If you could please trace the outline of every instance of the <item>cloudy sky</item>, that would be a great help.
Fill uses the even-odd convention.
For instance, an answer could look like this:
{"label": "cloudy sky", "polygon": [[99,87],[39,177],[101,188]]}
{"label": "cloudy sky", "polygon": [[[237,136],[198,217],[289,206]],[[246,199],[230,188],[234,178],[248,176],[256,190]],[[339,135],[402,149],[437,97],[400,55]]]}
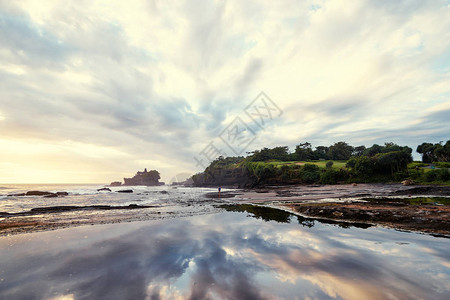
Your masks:
{"label": "cloudy sky", "polygon": [[[167,183],[176,173],[201,171],[202,167],[194,158],[206,160],[205,150],[212,145],[227,155],[234,154],[219,136],[237,118],[251,129],[255,138],[244,150],[249,151],[266,146],[288,145],[292,147],[306,140],[315,146],[326,145],[343,140],[355,145],[369,145],[391,141],[415,147],[424,141],[437,142],[450,139],[450,0],[403,0],[228,1],[152,1],[142,0],[114,1],[0,0],[0,183],[87,182],[105,183],[128,176],[145,167],[159,170]],[[262,90],[280,110],[261,129],[244,111]]]}

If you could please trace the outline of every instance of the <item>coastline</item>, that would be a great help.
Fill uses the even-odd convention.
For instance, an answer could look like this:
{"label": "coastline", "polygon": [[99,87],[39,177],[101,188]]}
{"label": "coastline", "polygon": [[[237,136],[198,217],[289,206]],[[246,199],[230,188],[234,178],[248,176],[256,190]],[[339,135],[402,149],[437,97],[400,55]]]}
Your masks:
{"label": "coastline", "polygon": [[[398,184],[362,184],[354,185],[346,184],[344,185],[305,185],[283,186],[268,186],[264,188],[223,191],[219,197],[217,192],[211,192],[204,194],[205,198],[197,202],[193,200],[178,207],[171,206],[167,207],[138,205],[122,206],[78,206],[37,208],[24,213],[6,214],[1,215],[0,228],[0,236],[51,230],[76,226],[142,221],[206,214],[218,211],[217,206],[221,204],[250,204],[281,209],[305,217],[319,220],[323,219],[349,223],[357,223],[384,226],[396,229],[450,236],[450,205],[429,204],[409,204],[407,200],[421,196],[426,197],[442,197],[450,200],[450,187],[440,186],[405,186]],[[373,199],[368,202],[367,198]]]}
{"label": "coastline", "polygon": [[440,197],[450,200],[450,186],[405,186],[398,184],[367,184],[353,185],[348,184],[331,186],[325,185],[295,186],[273,186],[258,190],[244,190],[233,199],[241,199],[242,203],[246,203],[282,209],[308,218],[332,220],[337,222],[360,223],[389,227],[394,229],[442,235],[450,237],[450,205],[444,205],[437,203],[409,204],[415,199]]}

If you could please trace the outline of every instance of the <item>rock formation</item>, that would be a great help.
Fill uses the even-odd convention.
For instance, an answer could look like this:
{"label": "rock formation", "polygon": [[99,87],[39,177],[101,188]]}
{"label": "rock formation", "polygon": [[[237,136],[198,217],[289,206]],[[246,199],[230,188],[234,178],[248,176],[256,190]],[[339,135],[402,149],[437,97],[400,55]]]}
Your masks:
{"label": "rock formation", "polygon": [[134,186],[138,185],[151,186],[158,186],[159,184],[160,175],[158,171],[154,170],[147,171],[145,168],[143,172],[137,172],[135,176],[131,178],[124,178],[124,185],[127,186]]}

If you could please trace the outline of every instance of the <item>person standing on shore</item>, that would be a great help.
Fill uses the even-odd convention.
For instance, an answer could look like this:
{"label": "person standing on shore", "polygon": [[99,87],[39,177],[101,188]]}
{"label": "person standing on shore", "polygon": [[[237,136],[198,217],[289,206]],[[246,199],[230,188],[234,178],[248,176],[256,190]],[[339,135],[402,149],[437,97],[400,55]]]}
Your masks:
{"label": "person standing on shore", "polygon": [[221,189],[220,185],[218,188],[218,197],[220,197]]}

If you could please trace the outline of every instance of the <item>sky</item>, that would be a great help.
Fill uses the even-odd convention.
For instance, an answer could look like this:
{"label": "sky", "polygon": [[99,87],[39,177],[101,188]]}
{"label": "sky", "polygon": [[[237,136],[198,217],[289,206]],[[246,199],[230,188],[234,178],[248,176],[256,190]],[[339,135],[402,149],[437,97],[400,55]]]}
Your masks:
{"label": "sky", "polygon": [[[450,0],[413,0],[217,1],[149,1],[141,0],[115,1],[0,0],[0,183],[107,183],[131,176],[138,170],[157,169],[166,183],[179,174],[191,174],[201,171],[215,154],[236,155],[262,148],[286,145],[293,149],[297,144],[307,141],[316,146],[345,141],[355,146],[393,142],[415,148],[424,141],[436,143],[450,139]],[[232,129],[245,135],[230,135]]]}

